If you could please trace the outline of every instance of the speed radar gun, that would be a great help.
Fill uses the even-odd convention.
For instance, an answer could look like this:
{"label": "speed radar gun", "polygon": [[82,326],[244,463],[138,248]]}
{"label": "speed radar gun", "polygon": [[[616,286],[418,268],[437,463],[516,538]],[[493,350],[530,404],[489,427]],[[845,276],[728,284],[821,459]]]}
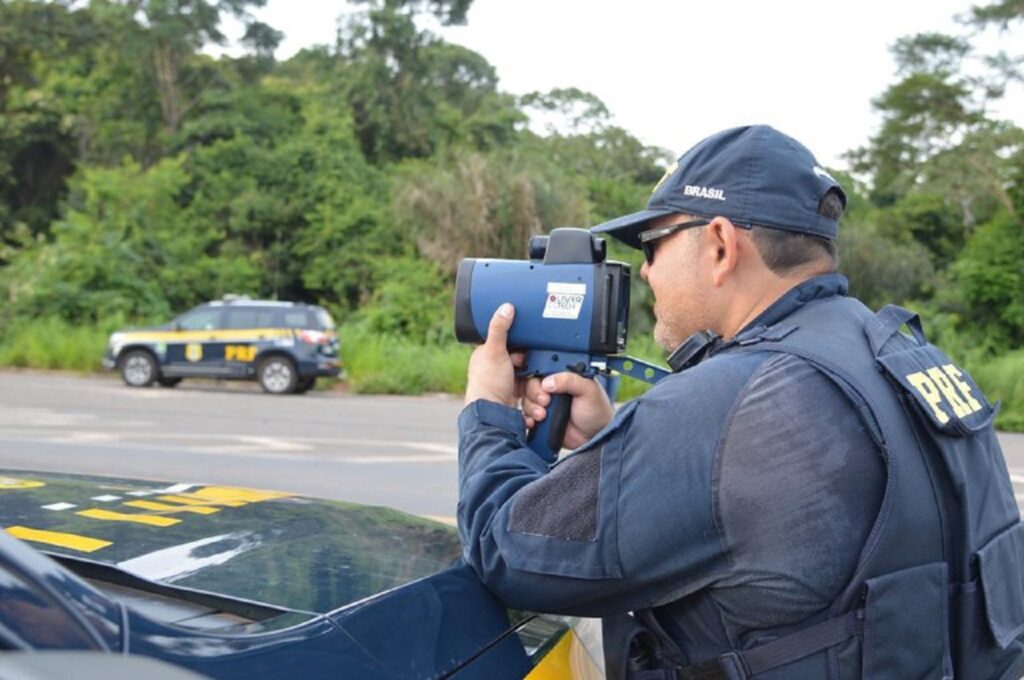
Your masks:
{"label": "speed radar gun", "polygon": [[[455,309],[455,328],[458,341],[475,344],[485,341],[490,319],[501,304],[510,301],[517,311],[507,339],[510,351],[524,351],[526,359],[520,377],[541,377],[570,370],[586,377],[597,377],[609,391],[615,372],[653,383],[669,374],[665,369],[623,355],[627,341],[630,265],[606,259],[606,242],[584,229],[562,228],[529,239],[529,260],[512,260],[468,258],[461,261],[457,275]],[[553,462],[562,446],[571,404],[570,395],[555,395],[548,409],[548,417],[529,432],[528,443],[533,450]]]}

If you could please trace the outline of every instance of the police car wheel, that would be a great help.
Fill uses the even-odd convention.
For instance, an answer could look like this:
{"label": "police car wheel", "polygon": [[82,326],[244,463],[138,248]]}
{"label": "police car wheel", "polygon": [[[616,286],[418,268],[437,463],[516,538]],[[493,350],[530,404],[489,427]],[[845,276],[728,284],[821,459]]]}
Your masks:
{"label": "police car wheel", "polygon": [[152,384],[157,376],[157,367],[153,356],[144,350],[131,350],[120,361],[122,379],[126,384],[132,387],[146,387]]}
{"label": "police car wheel", "polygon": [[293,362],[289,358],[278,356],[273,356],[266,359],[260,364],[257,375],[260,384],[264,391],[273,394],[285,394],[294,392],[298,383],[298,376]]}
{"label": "police car wheel", "polygon": [[315,375],[314,377],[306,377],[298,380],[294,393],[298,394],[302,394],[310,390],[314,386],[316,379]]}

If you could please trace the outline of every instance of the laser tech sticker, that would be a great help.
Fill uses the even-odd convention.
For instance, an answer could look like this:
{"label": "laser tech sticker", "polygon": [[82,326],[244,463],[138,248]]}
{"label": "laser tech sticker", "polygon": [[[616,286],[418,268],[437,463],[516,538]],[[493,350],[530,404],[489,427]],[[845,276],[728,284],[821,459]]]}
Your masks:
{"label": "laser tech sticker", "polygon": [[578,283],[570,283],[548,282],[547,287],[547,296],[542,318],[578,320],[586,294],[586,284]]}

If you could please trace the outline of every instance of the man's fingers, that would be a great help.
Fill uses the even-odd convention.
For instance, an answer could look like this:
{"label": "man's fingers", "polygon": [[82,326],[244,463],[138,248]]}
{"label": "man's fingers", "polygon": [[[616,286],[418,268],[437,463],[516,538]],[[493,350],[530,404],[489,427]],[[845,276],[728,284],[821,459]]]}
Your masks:
{"label": "man's fingers", "polygon": [[546,407],[541,404],[526,397],[523,397],[521,405],[521,409],[524,414],[537,420],[543,420],[546,416]]}
{"label": "man's fingers", "polygon": [[512,324],[514,317],[514,307],[509,303],[503,303],[494,313],[489,323],[487,338],[485,344],[488,348],[506,351],[507,338],[508,331]]}
{"label": "man's fingers", "polygon": [[593,380],[571,372],[563,372],[546,377],[540,384],[544,391],[553,394],[569,394],[573,396],[582,396],[600,388]]}
{"label": "man's fingers", "polygon": [[532,378],[526,381],[524,397],[531,402],[543,406],[547,406],[550,402],[550,395],[541,386],[541,380],[537,378]]}

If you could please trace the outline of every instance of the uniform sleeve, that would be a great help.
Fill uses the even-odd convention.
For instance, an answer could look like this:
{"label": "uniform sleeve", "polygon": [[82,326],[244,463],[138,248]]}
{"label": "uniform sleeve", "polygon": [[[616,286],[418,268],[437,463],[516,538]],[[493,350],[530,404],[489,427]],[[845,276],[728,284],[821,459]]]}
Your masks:
{"label": "uniform sleeve", "polygon": [[684,406],[695,381],[676,376],[621,408],[611,423],[584,446],[550,467],[526,445],[521,412],[491,402],[477,401],[461,412],[459,423],[459,529],[466,559],[484,583],[509,606],[537,611],[595,616],[665,604],[711,583],[728,571],[728,560],[715,519],[712,481],[716,446],[736,390],[720,383],[717,402],[687,410]]}

